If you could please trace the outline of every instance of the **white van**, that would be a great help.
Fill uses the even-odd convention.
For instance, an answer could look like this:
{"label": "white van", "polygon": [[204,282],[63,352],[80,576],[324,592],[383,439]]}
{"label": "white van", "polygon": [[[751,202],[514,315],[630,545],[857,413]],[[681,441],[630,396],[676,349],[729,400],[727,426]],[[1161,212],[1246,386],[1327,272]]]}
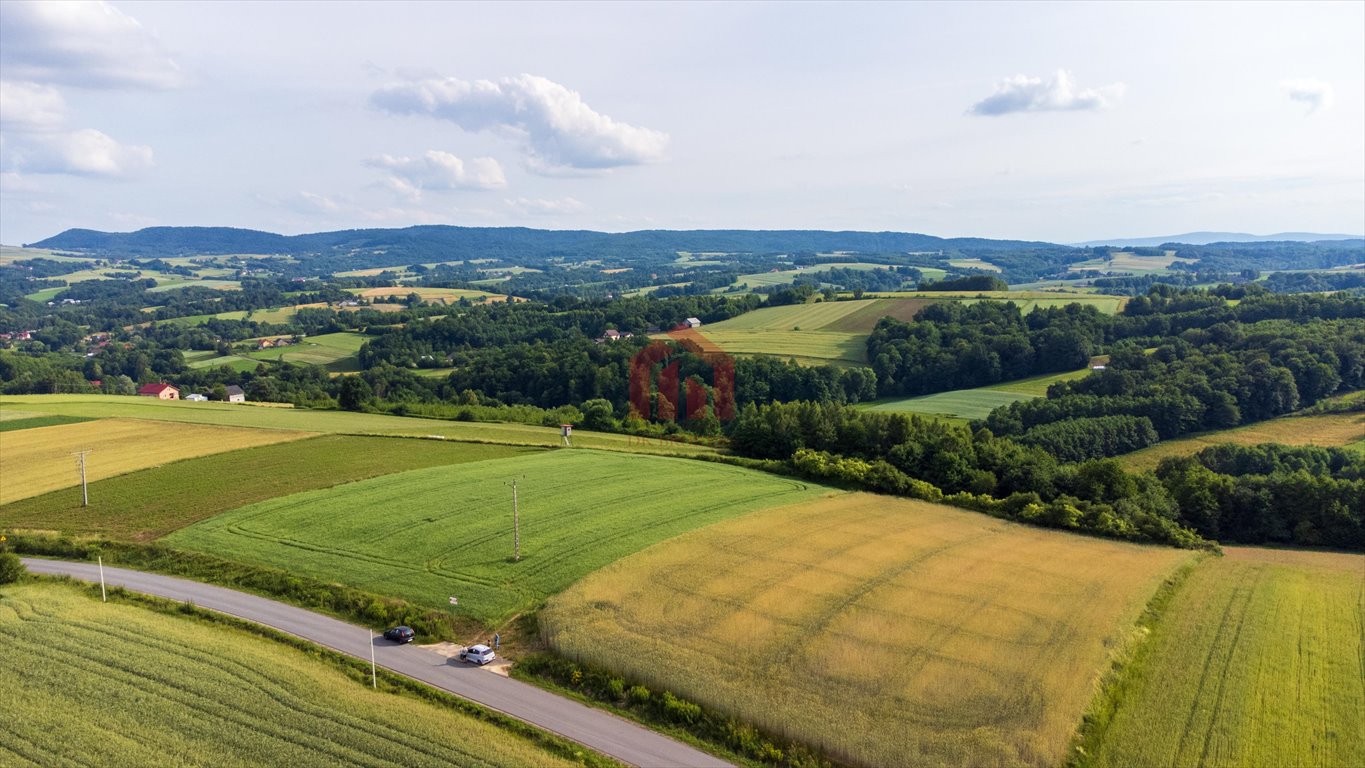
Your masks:
{"label": "white van", "polygon": [[461,661],[471,662],[481,665],[487,664],[496,658],[495,651],[486,645],[478,644],[467,648],[460,652],[459,657]]}

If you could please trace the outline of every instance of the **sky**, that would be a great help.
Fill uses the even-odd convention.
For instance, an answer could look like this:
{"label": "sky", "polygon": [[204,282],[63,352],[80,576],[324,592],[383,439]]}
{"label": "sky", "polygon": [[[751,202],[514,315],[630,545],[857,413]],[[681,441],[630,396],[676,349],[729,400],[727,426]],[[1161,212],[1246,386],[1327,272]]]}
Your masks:
{"label": "sky", "polygon": [[287,233],[432,224],[605,230],[733,228],[883,230],[1066,242],[1196,231],[1365,233],[1365,2],[1307,3],[649,3],[29,2],[0,1],[0,243],[31,243],[75,226],[116,232],[163,225],[233,226]]}

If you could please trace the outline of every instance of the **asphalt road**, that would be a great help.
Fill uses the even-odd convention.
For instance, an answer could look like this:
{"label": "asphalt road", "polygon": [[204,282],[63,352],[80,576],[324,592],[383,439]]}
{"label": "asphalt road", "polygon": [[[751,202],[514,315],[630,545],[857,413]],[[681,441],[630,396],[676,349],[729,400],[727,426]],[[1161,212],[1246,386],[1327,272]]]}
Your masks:
{"label": "asphalt road", "polygon": [[[475,702],[574,741],[625,763],[638,766],[729,767],[728,763],[631,722],[543,690],[413,646],[390,643],[366,628],[254,595],[174,577],[105,566],[105,582],[109,585],[183,602],[256,622],[367,661],[373,636],[377,665]],[[22,561],[32,573],[69,576],[94,583],[100,580],[97,564],[26,558]]]}

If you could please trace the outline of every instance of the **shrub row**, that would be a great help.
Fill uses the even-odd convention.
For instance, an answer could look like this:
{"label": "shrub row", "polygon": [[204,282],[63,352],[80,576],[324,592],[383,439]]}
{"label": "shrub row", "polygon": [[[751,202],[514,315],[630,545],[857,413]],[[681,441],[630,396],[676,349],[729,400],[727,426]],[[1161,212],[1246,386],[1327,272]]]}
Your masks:
{"label": "shrub row", "polygon": [[540,678],[589,698],[631,713],[647,722],[677,727],[704,741],[722,744],[740,756],[760,764],[788,768],[830,768],[832,762],[799,743],[782,745],[751,726],[678,697],[668,691],[655,691],[617,676],[548,653],[537,653],[520,660],[515,670],[518,675]]}

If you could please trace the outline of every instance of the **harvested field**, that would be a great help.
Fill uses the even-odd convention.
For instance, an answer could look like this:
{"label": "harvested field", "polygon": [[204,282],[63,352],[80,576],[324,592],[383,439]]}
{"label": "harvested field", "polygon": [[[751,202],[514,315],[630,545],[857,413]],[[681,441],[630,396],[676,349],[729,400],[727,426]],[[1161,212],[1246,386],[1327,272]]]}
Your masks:
{"label": "harvested field", "polygon": [[176,460],[308,437],[309,433],[183,424],[127,419],[102,419],[91,421],[0,433],[0,505],[58,489],[81,485],[75,450],[90,450],[86,463],[87,480],[94,481]]}
{"label": "harvested field", "polygon": [[1020,526],[938,505],[859,493],[757,512],[678,537],[607,566],[552,599],[540,618],[550,644],[566,655],[613,670],[826,750],[840,760],[862,765],[1051,766],[1064,762],[1075,729],[1116,649],[1126,641],[1142,608],[1164,577],[1194,555],[1172,549],[1143,547]]}
{"label": "harvested field", "polygon": [[1161,460],[1168,457],[1192,455],[1210,446],[1221,444],[1252,445],[1263,443],[1277,443],[1296,446],[1344,447],[1365,440],[1365,413],[1341,413],[1320,415],[1283,417],[1236,428],[1207,433],[1191,437],[1166,441],[1119,458],[1127,468],[1139,471],[1155,469]]}

